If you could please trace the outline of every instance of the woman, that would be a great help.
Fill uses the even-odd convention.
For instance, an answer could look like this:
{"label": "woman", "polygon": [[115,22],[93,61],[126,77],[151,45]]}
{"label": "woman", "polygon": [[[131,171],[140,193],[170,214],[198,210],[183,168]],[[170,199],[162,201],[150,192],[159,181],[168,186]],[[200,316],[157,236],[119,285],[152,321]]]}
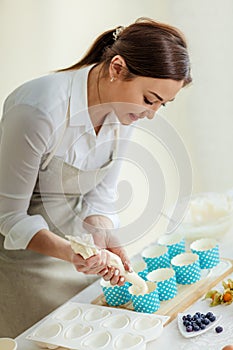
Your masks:
{"label": "woman", "polygon": [[108,31],[99,36],[82,60],[68,68],[38,79],[25,83],[10,94],[5,102],[1,123],[0,176],[0,229],[1,235],[0,268],[1,291],[0,326],[1,336],[14,337],[70,298],[93,281],[93,275],[98,275],[114,284],[122,285],[124,281],[118,270],[108,266],[106,253],[102,250],[100,255],[85,260],[78,254],[73,253],[69,243],[65,238],[65,234],[78,235],[83,229],[92,233],[96,244],[101,247],[106,247],[120,256],[126,270],[130,270],[130,263],[124,249],[112,244],[108,234],[119,225],[112,206],[120,163],[114,159],[123,156],[125,145],[120,139],[129,139],[134,121],[145,117],[152,119],[159,108],[175,98],[180,89],[191,82],[189,57],[184,37],[176,28],[147,19],[140,19],[126,28],[119,27]]}

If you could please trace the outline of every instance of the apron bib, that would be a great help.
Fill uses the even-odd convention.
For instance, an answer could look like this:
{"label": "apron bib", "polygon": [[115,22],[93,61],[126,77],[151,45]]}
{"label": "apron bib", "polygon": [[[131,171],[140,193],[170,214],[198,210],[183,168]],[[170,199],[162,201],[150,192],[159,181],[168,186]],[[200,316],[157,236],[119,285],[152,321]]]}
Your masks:
{"label": "apron bib", "polygon": [[[72,297],[88,285],[99,277],[79,273],[72,264],[58,259],[46,256],[27,250],[5,250],[3,246],[4,237],[0,234],[0,298],[1,302],[0,309],[0,336],[15,337]],[[112,165],[117,151],[118,135],[118,129],[115,130],[115,146],[110,160],[99,169],[86,171],[81,170],[65,162],[61,158],[54,155],[63,138],[67,124],[55,148],[47,157],[43,157],[37,180],[31,199],[28,214],[33,215],[39,214],[43,216],[52,232],[62,237],[66,235],[77,235],[80,231],[80,222],[79,214],[82,206],[83,196],[98,185],[103,179]],[[68,106],[67,121],[70,115]]]}

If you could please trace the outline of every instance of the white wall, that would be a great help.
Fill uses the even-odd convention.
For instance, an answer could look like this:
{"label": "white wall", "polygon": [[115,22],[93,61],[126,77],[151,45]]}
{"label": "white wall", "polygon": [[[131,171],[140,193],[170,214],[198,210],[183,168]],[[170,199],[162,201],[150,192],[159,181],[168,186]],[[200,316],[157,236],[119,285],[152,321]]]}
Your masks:
{"label": "white wall", "polygon": [[[1,79],[0,90],[0,106],[9,92],[25,81],[47,73],[52,70],[67,66],[77,61],[99,33],[112,27],[129,24],[139,17],[146,16],[178,26],[186,35],[190,49],[194,81],[192,86],[185,88],[178,96],[176,101],[161,111],[180,134],[189,153],[193,168],[194,181],[193,191],[224,191],[232,187],[233,169],[230,156],[233,145],[232,129],[233,125],[231,109],[233,72],[232,66],[233,58],[232,40],[233,28],[232,14],[233,4],[232,0],[223,0],[220,4],[218,0],[142,0],[119,0],[115,1],[103,0],[90,0],[86,2],[79,0],[0,0],[0,75]],[[135,141],[144,145],[159,158],[164,173],[167,192],[167,207],[176,197],[178,184],[175,171],[160,144],[151,141],[148,137],[137,132],[134,137]],[[121,213],[122,224],[125,224],[140,214],[145,204],[142,200],[145,196],[146,186],[141,174],[126,166],[122,169],[121,178],[130,180],[134,189],[134,201],[125,212]],[[166,220],[162,219],[150,232],[145,239],[131,245],[129,251],[134,252],[163,232],[166,227]]]}
{"label": "white wall", "polygon": [[215,0],[166,0],[166,11],[161,16],[162,20],[167,21],[183,30],[188,40],[191,56],[193,76],[193,85],[184,90],[173,104],[164,113],[181,134],[188,148],[192,160],[194,175],[194,191],[217,191],[221,192],[233,187],[233,166],[231,160],[231,151],[233,147],[232,129],[233,130],[232,106],[233,88],[232,90],[233,72],[232,64],[233,60],[233,47],[232,43],[233,31],[233,23],[232,19],[233,9],[233,0],[225,0],[221,2]]}
{"label": "white wall", "polygon": [[115,1],[101,0],[96,1],[66,0],[0,0],[0,75],[1,79],[0,90],[0,107],[2,104],[3,100],[12,89],[23,82],[38,76],[49,73],[49,71],[68,66],[79,60],[92,42],[101,32],[119,25],[126,25],[132,22],[137,18],[143,16],[151,16],[153,1],[147,0],[143,2],[139,0],[119,0]]}

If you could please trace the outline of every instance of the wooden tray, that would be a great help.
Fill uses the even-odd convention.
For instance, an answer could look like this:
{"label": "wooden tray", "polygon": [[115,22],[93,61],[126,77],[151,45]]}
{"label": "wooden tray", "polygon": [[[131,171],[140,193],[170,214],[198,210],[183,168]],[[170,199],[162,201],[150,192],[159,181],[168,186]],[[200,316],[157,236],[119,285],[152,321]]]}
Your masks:
{"label": "wooden tray", "polygon": [[[190,285],[178,285],[178,292],[177,296],[170,300],[166,301],[162,301],[159,310],[155,314],[170,316],[170,318],[165,325],[166,325],[176,318],[177,314],[185,310],[201,297],[204,295],[217,284],[220,282],[233,271],[233,260],[227,259],[221,259],[220,264],[211,270],[207,271],[203,270],[203,274],[202,279],[194,284]],[[103,294],[102,294],[92,301],[92,304],[95,304],[104,306],[108,306],[108,305]],[[125,304],[118,307],[125,309],[133,310],[133,306],[131,302]]]}

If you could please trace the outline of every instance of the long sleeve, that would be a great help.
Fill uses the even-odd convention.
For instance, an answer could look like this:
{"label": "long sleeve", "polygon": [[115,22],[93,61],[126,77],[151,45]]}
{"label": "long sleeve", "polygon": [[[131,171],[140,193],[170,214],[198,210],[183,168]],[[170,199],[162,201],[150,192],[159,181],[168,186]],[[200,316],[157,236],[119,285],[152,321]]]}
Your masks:
{"label": "long sleeve", "polygon": [[0,138],[0,203],[0,233],[5,236],[4,247],[7,249],[25,249],[32,237],[40,230],[44,228],[49,228],[43,217],[39,215],[29,216],[27,212],[37,177],[42,154],[46,152],[48,141],[52,133],[52,125],[51,120],[36,108],[28,105],[20,105],[12,108],[4,114],[1,121]]}

